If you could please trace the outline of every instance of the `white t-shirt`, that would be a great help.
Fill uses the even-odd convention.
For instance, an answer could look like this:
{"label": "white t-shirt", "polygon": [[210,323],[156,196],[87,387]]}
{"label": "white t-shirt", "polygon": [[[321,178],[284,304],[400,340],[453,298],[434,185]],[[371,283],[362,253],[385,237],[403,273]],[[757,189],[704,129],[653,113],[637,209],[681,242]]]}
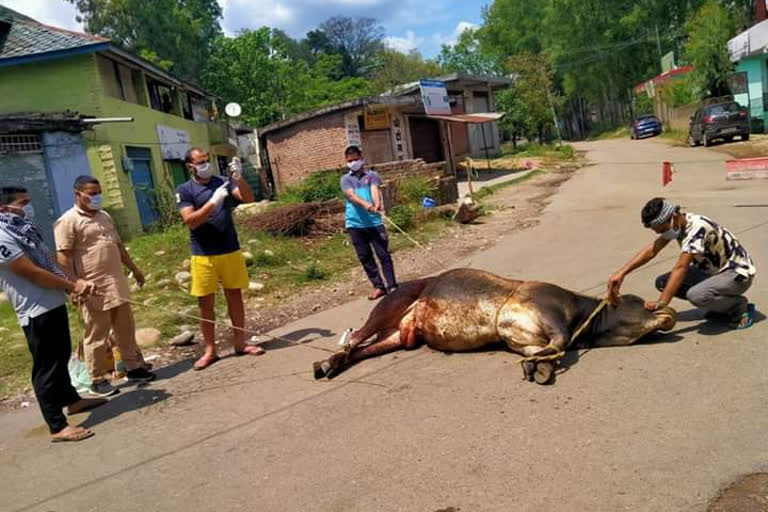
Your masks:
{"label": "white t-shirt", "polygon": [[746,278],[750,278],[756,274],[756,269],[750,256],[737,238],[727,229],[721,226],[705,216],[687,212],[686,217],[687,223],[680,236],[677,240],[681,247],[681,251],[692,255],[696,266],[707,273],[713,275],[729,269]]}
{"label": "white t-shirt", "polygon": [[23,277],[11,271],[8,265],[24,255],[24,251],[15,238],[0,227],[0,287],[6,294],[17,315],[20,324],[23,328],[29,324],[29,320],[66,304],[67,296],[65,291],[40,287]]}

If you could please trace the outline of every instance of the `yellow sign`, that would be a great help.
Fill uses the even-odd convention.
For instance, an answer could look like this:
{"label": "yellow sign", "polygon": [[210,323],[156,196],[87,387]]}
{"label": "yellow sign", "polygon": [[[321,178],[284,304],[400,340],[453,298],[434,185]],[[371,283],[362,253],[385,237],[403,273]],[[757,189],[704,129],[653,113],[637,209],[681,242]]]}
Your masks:
{"label": "yellow sign", "polygon": [[390,126],[389,110],[378,110],[370,111],[366,110],[364,116],[364,124],[366,130],[371,130],[388,129]]}

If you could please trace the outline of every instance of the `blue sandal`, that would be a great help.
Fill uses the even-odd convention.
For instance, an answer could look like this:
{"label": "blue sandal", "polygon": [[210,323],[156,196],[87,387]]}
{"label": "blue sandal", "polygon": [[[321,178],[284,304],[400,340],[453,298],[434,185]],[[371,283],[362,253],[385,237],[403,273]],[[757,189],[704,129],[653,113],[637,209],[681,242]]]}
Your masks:
{"label": "blue sandal", "polygon": [[[749,303],[746,312],[742,314],[734,324],[734,328],[737,330],[743,330],[748,328],[752,326],[754,322],[756,309],[754,304]],[[746,323],[742,323],[746,317]]]}

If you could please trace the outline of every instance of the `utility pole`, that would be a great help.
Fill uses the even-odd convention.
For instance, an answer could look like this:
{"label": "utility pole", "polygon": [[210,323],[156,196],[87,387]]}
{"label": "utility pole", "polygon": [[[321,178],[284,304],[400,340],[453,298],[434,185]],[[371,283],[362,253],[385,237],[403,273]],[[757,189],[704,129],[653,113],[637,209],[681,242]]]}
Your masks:
{"label": "utility pole", "polygon": [[661,60],[662,56],[662,52],[660,42],[660,38],[659,34],[658,25],[656,25],[655,28],[656,35],[657,49],[659,60]]}
{"label": "utility pole", "polygon": [[558,145],[562,147],[562,136],[561,132],[560,125],[554,105],[550,92],[549,88],[547,88],[547,94],[550,105],[552,112],[558,137]]}

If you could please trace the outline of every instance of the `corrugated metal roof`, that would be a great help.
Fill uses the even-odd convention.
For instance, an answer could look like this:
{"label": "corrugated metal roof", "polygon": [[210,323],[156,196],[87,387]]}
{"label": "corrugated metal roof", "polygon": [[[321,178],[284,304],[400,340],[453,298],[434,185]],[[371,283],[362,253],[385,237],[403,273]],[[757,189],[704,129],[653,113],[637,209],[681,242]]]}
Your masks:
{"label": "corrugated metal roof", "polygon": [[474,124],[479,124],[496,121],[503,117],[504,113],[489,112],[487,113],[457,114],[447,115],[427,115],[426,117],[445,121]]}

